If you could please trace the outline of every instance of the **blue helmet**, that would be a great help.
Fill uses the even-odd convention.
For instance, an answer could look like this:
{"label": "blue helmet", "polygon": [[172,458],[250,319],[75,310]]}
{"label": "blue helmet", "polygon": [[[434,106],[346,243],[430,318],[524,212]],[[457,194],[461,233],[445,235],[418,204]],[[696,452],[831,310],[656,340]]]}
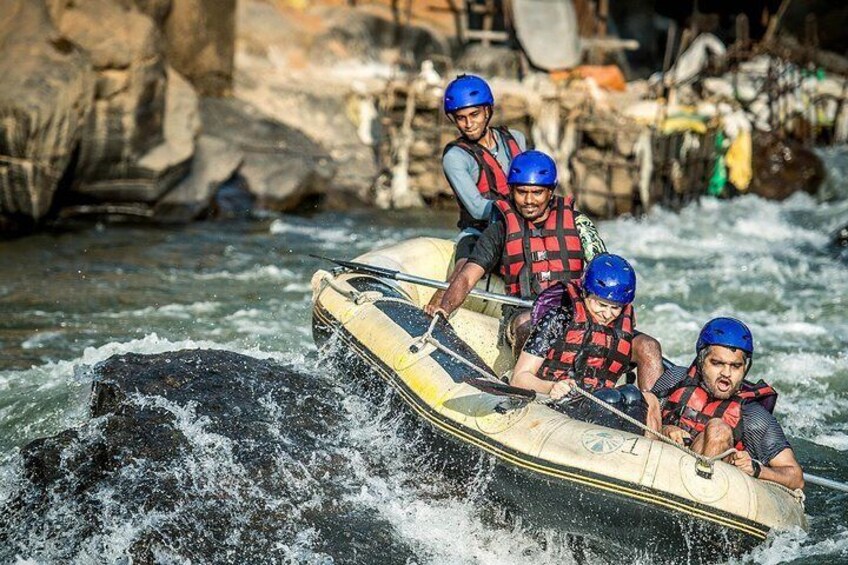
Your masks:
{"label": "blue helmet", "polygon": [[583,278],[583,286],[585,291],[602,299],[624,305],[632,302],[635,298],[636,284],[635,272],[631,265],[623,258],[617,255],[606,253],[595,256],[586,268]]}
{"label": "blue helmet", "polygon": [[475,106],[494,105],[494,98],[491,90],[486,81],[479,77],[474,75],[466,75],[464,74],[459,76],[450,83],[445,90],[444,99],[444,109],[445,113],[449,114],[461,109]]}
{"label": "blue helmet", "polygon": [[507,181],[509,185],[528,185],[554,187],[557,183],[557,169],[556,164],[552,158],[543,152],[530,150],[517,155],[512,161],[508,175]]}
{"label": "blue helmet", "polygon": [[714,345],[718,345],[742,350],[752,357],[754,350],[753,337],[748,327],[743,323],[737,319],[726,317],[720,317],[713,319],[706,323],[701,331],[696,344],[696,353],[709,346]]}

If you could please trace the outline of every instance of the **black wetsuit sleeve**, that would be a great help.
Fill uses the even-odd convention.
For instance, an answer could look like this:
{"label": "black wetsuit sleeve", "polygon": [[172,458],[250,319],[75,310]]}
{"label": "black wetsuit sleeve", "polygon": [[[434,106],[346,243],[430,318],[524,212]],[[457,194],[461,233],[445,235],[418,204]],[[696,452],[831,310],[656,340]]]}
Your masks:
{"label": "black wetsuit sleeve", "polygon": [[493,273],[500,263],[503,251],[503,247],[505,238],[505,227],[502,221],[493,221],[482,233],[474,248],[474,251],[467,261],[478,265],[483,268],[486,273]]}
{"label": "black wetsuit sleeve", "polygon": [[687,377],[688,369],[687,367],[676,365],[670,363],[664,367],[664,372],[656,382],[651,390],[661,401],[667,398],[676,387],[681,382]]}
{"label": "black wetsuit sleeve", "polygon": [[743,423],[743,443],[750,456],[767,465],[772,459],[785,449],[791,447],[780,425],[774,416],[764,407],[758,403],[754,402],[743,405],[742,411]]}
{"label": "black wetsuit sleeve", "polygon": [[552,346],[560,340],[564,339],[564,329],[571,319],[571,314],[570,310],[564,307],[558,307],[547,312],[533,329],[522,350],[537,357],[545,357]]}

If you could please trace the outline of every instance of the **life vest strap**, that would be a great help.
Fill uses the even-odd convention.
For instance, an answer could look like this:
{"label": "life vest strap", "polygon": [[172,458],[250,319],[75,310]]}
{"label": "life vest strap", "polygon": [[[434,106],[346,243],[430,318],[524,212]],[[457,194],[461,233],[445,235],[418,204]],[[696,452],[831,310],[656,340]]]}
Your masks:
{"label": "life vest strap", "polygon": [[548,260],[548,250],[541,250],[539,251],[532,251],[531,254],[532,259],[534,262],[539,261]]}

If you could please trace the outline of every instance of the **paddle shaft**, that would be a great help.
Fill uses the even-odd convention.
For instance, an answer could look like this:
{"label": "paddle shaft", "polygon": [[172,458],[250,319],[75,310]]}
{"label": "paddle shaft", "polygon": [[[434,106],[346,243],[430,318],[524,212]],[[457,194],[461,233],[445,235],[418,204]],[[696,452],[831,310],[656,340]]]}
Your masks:
{"label": "paddle shaft", "polygon": [[848,484],[843,483],[830,479],[807,473],[803,473],[803,477],[805,482],[819,486],[829,488],[843,492],[848,492]]}
{"label": "paddle shaft", "polygon": [[[352,270],[401,281],[444,290],[450,286],[448,282],[416,276],[401,272],[371,265],[356,262],[333,259],[315,255],[310,256],[329,261]],[[521,307],[532,308],[534,301],[489,292],[476,289],[472,289],[469,294],[482,299]]]}
{"label": "paddle shaft", "polygon": [[[489,292],[476,289],[471,289],[469,295],[483,299],[515,306],[530,308],[533,306],[533,301]],[[398,273],[396,280],[442,289],[447,289],[450,283],[415,276],[402,273]]]}

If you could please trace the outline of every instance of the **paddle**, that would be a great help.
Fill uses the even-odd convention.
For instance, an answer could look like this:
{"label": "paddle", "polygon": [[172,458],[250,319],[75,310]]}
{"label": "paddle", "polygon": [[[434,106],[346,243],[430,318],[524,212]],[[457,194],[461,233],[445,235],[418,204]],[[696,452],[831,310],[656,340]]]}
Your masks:
{"label": "paddle", "polygon": [[549,399],[548,396],[534,391],[514,386],[488,379],[478,378],[470,378],[462,381],[484,392],[497,396],[503,396],[528,401]]}
{"label": "paddle", "polygon": [[[354,271],[405,282],[441,289],[447,289],[450,284],[446,282],[417,276],[381,267],[350,261],[336,259],[310,254],[311,257],[328,261]],[[533,301],[484,291],[476,289],[472,289],[469,294],[482,299],[523,307],[532,308]]]}
{"label": "paddle", "polygon": [[848,484],[839,482],[834,480],[807,473],[803,473],[804,480],[808,483],[844,492],[848,492]]}

